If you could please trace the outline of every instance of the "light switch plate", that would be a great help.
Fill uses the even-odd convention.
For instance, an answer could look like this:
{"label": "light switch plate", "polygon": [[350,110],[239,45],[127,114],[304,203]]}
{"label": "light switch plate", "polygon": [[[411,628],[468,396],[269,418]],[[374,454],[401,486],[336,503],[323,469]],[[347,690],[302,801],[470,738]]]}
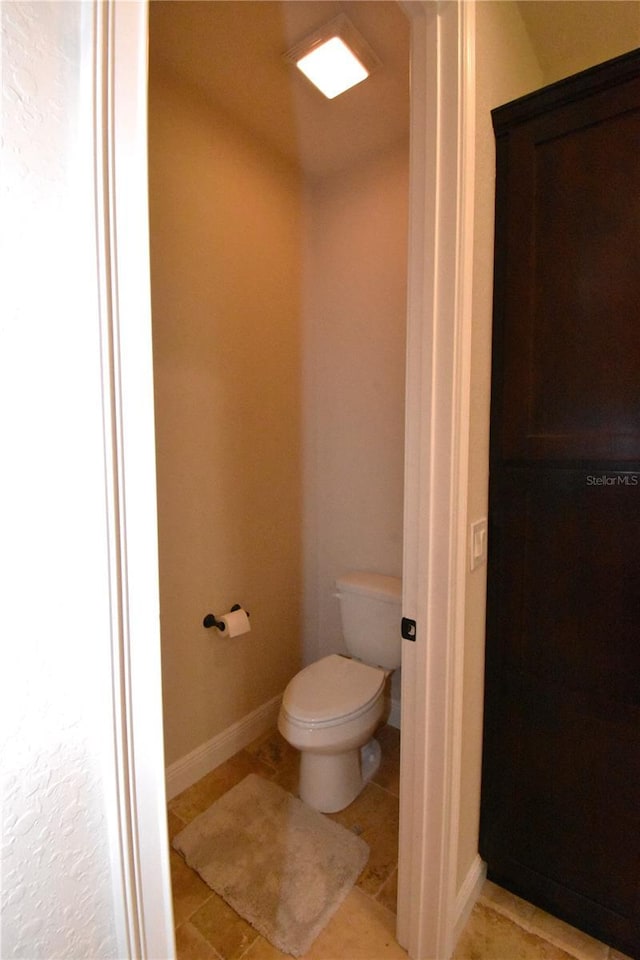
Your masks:
{"label": "light switch plate", "polygon": [[486,562],[487,558],[487,518],[483,518],[474,522],[470,526],[469,552],[470,554],[470,570],[474,570]]}

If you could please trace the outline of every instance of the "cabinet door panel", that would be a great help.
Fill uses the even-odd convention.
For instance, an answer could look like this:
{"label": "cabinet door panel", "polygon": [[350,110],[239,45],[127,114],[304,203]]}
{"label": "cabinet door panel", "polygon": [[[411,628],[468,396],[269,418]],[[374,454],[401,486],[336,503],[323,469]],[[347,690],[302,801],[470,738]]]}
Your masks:
{"label": "cabinet door panel", "polygon": [[618,90],[613,115],[605,115],[606,99],[599,94],[593,116],[583,103],[561,109],[562,126],[557,116],[539,118],[520,126],[510,139],[506,201],[507,268],[505,290],[504,348],[510,360],[504,372],[503,415],[503,453],[504,458],[551,459],[639,459],[640,455],[640,301],[638,283],[640,272],[640,80],[626,84],[623,97]]}

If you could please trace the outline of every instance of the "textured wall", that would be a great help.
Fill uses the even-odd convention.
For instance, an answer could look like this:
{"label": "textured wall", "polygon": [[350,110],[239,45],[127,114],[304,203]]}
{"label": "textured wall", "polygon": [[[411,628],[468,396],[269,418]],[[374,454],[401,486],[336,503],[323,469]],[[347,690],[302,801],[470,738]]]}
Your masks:
{"label": "textured wall", "polygon": [[3,304],[0,373],[2,437],[3,657],[0,700],[2,712],[2,918],[0,954],[3,958],[105,958],[119,955],[111,871],[107,801],[112,788],[104,761],[110,751],[111,679],[99,326],[96,298],[91,102],[92,6],[69,3],[2,3],[3,219]]}

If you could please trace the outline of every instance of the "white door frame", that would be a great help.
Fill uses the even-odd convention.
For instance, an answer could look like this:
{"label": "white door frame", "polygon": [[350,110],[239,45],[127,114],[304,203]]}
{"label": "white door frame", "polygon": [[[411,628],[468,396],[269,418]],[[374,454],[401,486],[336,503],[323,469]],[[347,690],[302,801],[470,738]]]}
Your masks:
{"label": "white door frame", "polygon": [[414,960],[450,958],[468,904],[458,900],[457,856],[459,821],[467,511],[475,125],[475,8],[473,2],[404,3],[412,24],[410,232],[409,255],[403,614],[417,621],[416,641],[403,641],[402,678],[402,737],[398,914],[398,938]]}
{"label": "white door frame", "polygon": [[[414,960],[447,960],[455,946],[463,653],[473,200],[474,113],[473,87],[474,5],[466,0],[415,0],[402,4],[412,26],[412,84],[405,537],[403,613],[418,623],[417,640],[403,644],[402,732],[398,922],[398,937]],[[113,854],[121,866],[131,956],[173,958],[174,952],[167,850],[161,713],[159,706],[161,691],[157,591],[153,403],[147,196],[147,0],[108,0],[97,38],[97,101],[103,103],[102,131],[97,134],[98,163],[104,167],[102,237],[105,253],[105,306],[112,320],[111,374],[116,421],[114,459],[119,484],[121,552],[117,571],[127,609],[126,629],[121,631],[114,726],[120,737],[122,830]]]}
{"label": "white door frame", "polygon": [[95,202],[99,281],[98,298],[102,331],[103,398],[112,617],[113,752],[117,787],[110,844],[116,908],[120,918],[119,945],[122,957],[173,960],[175,954],[166,809],[161,676],[154,411],[150,279],[147,144],[147,78],[148,10],[146,2],[109,0],[93,5],[94,85],[93,89]]}

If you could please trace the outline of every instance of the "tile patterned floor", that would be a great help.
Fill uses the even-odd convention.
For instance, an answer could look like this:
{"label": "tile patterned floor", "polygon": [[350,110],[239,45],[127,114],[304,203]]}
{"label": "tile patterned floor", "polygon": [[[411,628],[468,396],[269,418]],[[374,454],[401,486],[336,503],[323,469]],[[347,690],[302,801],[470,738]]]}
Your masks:
{"label": "tile patterned floor", "polygon": [[[387,725],[376,734],[382,745],[383,762],[376,776],[348,809],[329,816],[363,837],[371,848],[369,862],[350,893],[303,960],[407,960],[407,954],[395,940],[400,733]],[[487,881],[458,944],[454,960],[624,960],[628,958],[539,910]],[[172,848],[170,852],[177,953],[178,960],[287,960],[287,955],[273,947],[202,881]],[[298,753],[275,731],[260,738],[169,802],[168,816],[170,839],[249,773],[259,774],[297,795]]]}

